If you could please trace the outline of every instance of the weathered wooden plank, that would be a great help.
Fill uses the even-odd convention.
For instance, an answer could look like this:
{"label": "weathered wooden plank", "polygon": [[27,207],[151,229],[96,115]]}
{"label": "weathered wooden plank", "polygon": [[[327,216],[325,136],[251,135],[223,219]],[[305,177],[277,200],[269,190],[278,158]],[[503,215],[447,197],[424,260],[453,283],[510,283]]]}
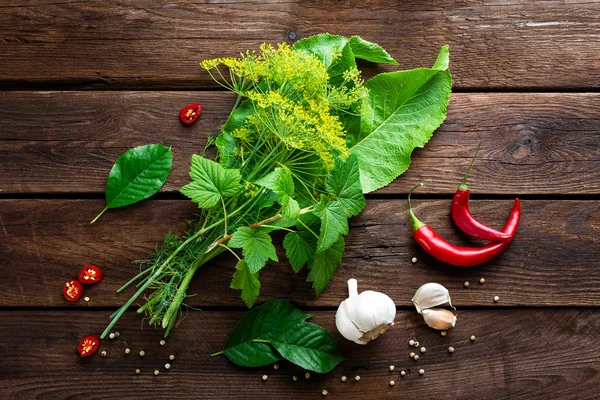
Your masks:
{"label": "weathered wooden plank", "polygon": [[[0,363],[0,392],[4,399],[155,399],[227,399],[234,398],[257,399],[320,399],[323,388],[329,392],[328,398],[385,399],[505,399],[518,400],[565,399],[596,399],[600,380],[600,342],[596,339],[600,326],[600,310],[551,309],[533,310],[458,311],[458,324],[444,337],[425,326],[416,312],[403,311],[398,313],[395,326],[383,336],[366,346],[355,345],[341,338],[341,351],[348,359],[327,375],[312,374],[307,381],[303,371],[283,360],[278,370],[268,367],[254,369],[237,367],[222,356],[212,358],[208,355],[221,349],[226,337],[243,313],[237,312],[190,312],[180,328],[175,329],[164,347],[159,345],[160,331],[151,329],[139,330],[138,317],[128,312],[119,328],[121,337],[113,341],[105,340],[100,347],[108,353],[104,358],[98,354],[81,360],[75,352],[75,344],[84,335],[101,332],[108,318],[108,312],[54,311],[0,311],[0,353],[4,362]],[[415,337],[428,351],[416,362],[409,359],[410,348],[406,342]],[[334,331],[334,312],[315,312],[314,321]],[[163,369],[170,353],[176,355],[170,370]],[[455,346],[455,354],[447,353],[448,346]],[[143,359],[136,354],[143,349],[147,353]],[[340,382],[341,375],[349,376],[347,383]],[[127,346],[133,351],[129,356],[123,354]],[[260,381],[263,374],[268,374],[268,382]],[[393,388],[388,385],[391,378],[397,383]],[[476,335],[476,342],[469,342],[470,335]],[[388,365],[395,365],[395,372],[389,372]],[[403,369],[408,373],[403,379],[399,372]],[[423,376],[418,375],[419,368],[426,370]],[[300,376],[297,382],[292,381],[293,374]],[[140,376],[133,373],[137,367],[141,370]],[[160,371],[159,377],[152,374],[156,368]],[[361,382],[352,381],[358,373]]]}
{"label": "weathered wooden plank", "polygon": [[[370,200],[364,212],[352,220],[344,259],[325,293],[317,299],[306,279],[306,270],[295,275],[286,263],[270,264],[261,272],[262,290],[259,302],[283,296],[307,306],[337,306],[347,293],[346,282],[351,276],[358,279],[362,290],[373,289],[387,293],[398,305],[409,306],[415,290],[425,282],[439,282],[449,287],[455,306],[597,306],[600,302],[600,270],[597,266],[597,258],[600,253],[600,201],[522,201],[523,214],[518,236],[504,254],[486,265],[475,268],[457,268],[443,265],[424,254],[412,240],[405,200]],[[188,201],[149,201],[127,208],[108,211],[99,222],[90,226],[89,222],[103,206],[102,200],[1,200],[0,205],[1,238],[0,245],[0,279],[3,289],[0,306],[116,306],[122,304],[135,291],[128,289],[124,294],[116,294],[115,290],[137,273],[138,267],[131,261],[145,258],[173,225],[189,219],[197,209]],[[230,255],[224,254],[197,274],[188,292],[197,296],[188,299],[192,306],[243,306],[237,291],[228,289],[235,265]],[[452,226],[449,217],[450,200],[414,200],[416,214],[455,243],[470,244]],[[62,297],[62,284],[73,277],[82,266],[91,263],[101,266],[105,272],[104,281],[85,292],[92,300],[69,305]],[[491,201],[472,201],[473,214],[495,228],[502,226],[511,206],[511,200]],[[280,260],[286,259],[277,239]],[[463,288],[463,281],[471,281],[469,289]],[[477,283],[482,276],[487,280],[483,286]],[[419,259],[415,266],[410,261],[414,255]],[[497,294],[501,300],[497,304],[492,301]]]}
{"label": "weathered wooden plank", "polygon": [[[18,0],[3,3],[0,20],[0,83],[13,86],[26,84],[75,84],[90,87],[183,87],[190,88],[215,86],[198,68],[199,59],[234,55],[265,42],[278,42],[305,37],[326,31],[347,36],[358,35],[381,44],[406,68],[431,65],[441,44],[450,43],[456,88],[497,88],[516,87],[577,88],[598,87],[600,83],[598,44],[600,5],[595,2],[560,2],[556,1],[483,3],[479,1],[398,2],[394,1],[279,1],[191,2],[187,1],[107,2],[103,1],[67,2]],[[371,74],[376,70],[365,66]]]}
{"label": "weathered wooden plank", "polygon": [[[234,101],[234,96],[219,92],[2,92],[0,111],[0,189],[4,193],[103,193],[106,177],[115,159],[129,147],[154,142],[173,145],[175,159],[173,171],[163,191],[175,192],[188,181],[188,164],[191,154],[201,152],[204,145],[206,132],[217,132],[229,113]],[[474,194],[600,194],[600,94],[526,94],[498,93],[493,94],[456,94],[452,97],[447,120],[424,149],[417,149],[413,155],[413,165],[406,174],[379,193],[403,194],[419,180],[427,184],[420,193],[454,193],[478,143],[483,145],[470,179]],[[182,106],[197,101],[204,105],[203,115],[197,124],[187,127],[178,122],[177,113]]]}

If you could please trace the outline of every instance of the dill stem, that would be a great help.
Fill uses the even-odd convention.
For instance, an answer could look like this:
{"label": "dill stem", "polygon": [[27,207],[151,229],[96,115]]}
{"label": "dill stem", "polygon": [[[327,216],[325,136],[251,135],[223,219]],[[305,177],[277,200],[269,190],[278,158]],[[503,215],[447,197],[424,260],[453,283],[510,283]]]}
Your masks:
{"label": "dill stem", "polygon": [[150,267],[148,268],[147,268],[134,277],[120,288],[117,291],[118,294],[124,290],[136,280],[145,274],[151,271],[152,268]]}

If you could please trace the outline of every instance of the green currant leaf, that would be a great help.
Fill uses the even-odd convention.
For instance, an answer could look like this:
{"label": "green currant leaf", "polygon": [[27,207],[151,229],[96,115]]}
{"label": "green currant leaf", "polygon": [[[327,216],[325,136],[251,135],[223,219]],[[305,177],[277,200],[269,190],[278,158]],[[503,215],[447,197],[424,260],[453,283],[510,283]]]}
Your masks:
{"label": "green currant leaf", "polygon": [[290,323],[304,321],[313,315],[304,313],[292,305],[289,301],[276,299],[254,308],[244,315],[230,334],[225,344],[223,353],[234,363],[241,366],[252,367],[266,366],[278,361],[283,357],[268,343],[254,343],[254,339],[270,340],[280,328]]}
{"label": "green currant leaf", "polygon": [[320,219],[311,214],[300,216],[296,226],[297,230],[294,232],[290,232],[284,237],[283,246],[286,251],[286,255],[294,271],[298,272],[302,269],[304,265],[308,263],[309,265],[313,263],[316,251],[318,238],[318,234],[320,227]]}
{"label": "green currant leaf", "polygon": [[235,139],[232,135],[227,132],[223,132],[216,138],[215,143],[217,147],[219,156],[219,161],[221,165],[227,168],[235,168],[239,167],[240,161],[234,156],[238,146]]}
{"label": "green currant leaf", "polygon": [[226,169],[216,162],[193,154],[191,163],[190,176],[194,181],[184,187],[179,191],[197,203],[200,208],[209,208],[214,206],[220,201],[221,197],[229,197],[237,195],[242,190],[241,177],[239,170],[235,169]]}
{"label": "green currant leaf", "polygon": [[298,202],[293,198],[295,195],[294,183],[291,171],[286,167],[279,167],[264,177],[255,182],[256,185],[265,187],[273,191],[277,196],[279,204],[282,206],[282,213],[285,218],[291,220],[296,219],[299,213],[300,209]]}
{"label": "green currant leaf", "polygon": [[363,39],[359,36],[352,36],[349,41],[349,44],[355,57],[357,58],[376,63],[385,63],[395,65],[399,65],[381,46]]}
{"label": "green currant leaf", "polygon": [[108,209],[126,206],[143,200],[157,193],[165,183],[170,173],[172,166],[172,149],[157,143],[132,148],[119,157],[113,166],[109,174],[106,186],[106,207],[92,222],[94,222]]}
{"label": "green currant leaf", "polygon": [[338,201],[333,201],[329,200],[323,196],[320,202],[315,205],[314,214],[321,219],[321,230],[317,248],[317,252],[321,252],[328,248],[337,241],[340,236],[348,234],[349,228],[344,206]]}
{"label": "green currant leaf", "polygon": [[312,283],[313,288],[317,295],[321,294],[326,288],[333,276],[337,268],[341,262],[345,246],[343,235],[339,237],[336,242],[324,251],[316,253],[313,263],[308,265],[310,270],[307,281]]}
{"label": "green currant leaf", "polygon": [[284,358],[299,366],[304,369],[320,373],[328,373],[344,359],[339,353],[338,348],[338,343],[334,335],[327,330],[315,324],[298,321],[298,322],[286,324],[282,329],[277,332],[271,342],[273,346]]}
{"label": "green currant leaf", "polygon": [[260,292],[260,282],[258,278],[258,273],[251,273],[245,260],[240,260],[236,266],[236,272],[234,273],[232,282],[230,288],[242,291],[241,296],[248,308],[252,308]]}
{"label": "green currant leaf", "polygon": [[326,184],[327,191],[339,202],[343,209],[347,218],[359,214],[366,204],[360,181],[360,173],[358,165],[358,160],[356,155],[352,155],[344,161],[337,157],[334,161],[334,167],[327,177]]}
{"label": "green currant leaf", "polygon": [[242,248],[245,261],[247,262],[249,271],[254,274],[264,267],[268,259],[278,261],[276,250],[272,243],[270,235],[266,232],[260,230],[260,228],[254,229],[247,227],[239,227],[233,234],[229,242],[229,246],[235,248]]}

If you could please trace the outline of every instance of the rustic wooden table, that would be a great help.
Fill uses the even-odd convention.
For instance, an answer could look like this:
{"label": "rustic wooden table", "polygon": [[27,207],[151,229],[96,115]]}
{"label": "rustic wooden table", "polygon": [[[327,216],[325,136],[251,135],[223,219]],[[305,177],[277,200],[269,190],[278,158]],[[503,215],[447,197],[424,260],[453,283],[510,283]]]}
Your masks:
{"label": "rustic wooden table", "polygon": [[[322,388],[336,399],[599,399],[600,382],[600,109],[600,2],[524,1],[213,1],[57,1],[4,0],[0,10],[0,399],[244,399],[320,398]],[[406,68],[430,65],[442,43],[450,43],[454,88],[447,119],[425,149],[415,151],[410,170],[388,187],[369,196],[366,210],[353,221],[343,262],[326,293],[316,299],[303,273],[294,275],[288,265],[272,263],[263,271],[261,302],[278,297],[288,298],[315,315],[314,320],[333,330],[335,308],[345,295],[347,278],[357,277],[361,288],[383,291],[395,300],[399,310],[394,330],[365,347],[344,341],[341,348],[348,359],[328,375],[304,379],[303,372],[284,362],[280,368],[241,369],[221,357],[208,357],[220,348],[244,310],[236,292],[228,289],[233,265],[229,257],[220,258],[195,277],[190,304],[204,311],[191,311],[163,348],[158,344],[162,331],[140,326],[140,317],[130,311],[118,326],[121,338],[102,343],[109,355],[79,359],[74,347],[81,336],[102,331],[111,312],[127,297],[114,291],[136,271],[131,261],[145,257],[173,224],[182,223],[194,213],[196,207],[177,193],[186,181],[189,156],[203,148],[205,133],[218,131],[235,99],[215,87],[197,67],[200,59],[230,55],[265,42],[291,41],[325,31],[348,36],[358,34],[385,47]],[[474,215],[495,226],[501,226],[516,195],[523,199],[523,216],[518,236],[506,253],[486,266],[461,270],[441,265],[419,251],[410,236],[405,198],[408,188],[420,180],[427,183],[416,203],[418,214],[452,239],[462,241],[448,218],[449,201],[479,141],[483,147],[470,179]],[[173,145],[175,160],[173,173],[159,195],[138,205],[110,212],[92,227],[88,223],[103,207],[104,181],[115,158],[132,146],[156,142]],[[458,325],[445,337],[425,327],[409,301],[417,287],[432,280],[448,286],[458,313]],[[62,284],[87,262],[103,266],[107,279],[87,292],[91,300],[68,305],[61,296]],[[198,101],[205,107],[200,122],[188,129],[176,119],[180,107]],[[428,350],[417,363],[408,358],[408,339],[417,338]],[[340,382],[341,375],[361,375],[360,382]],[[162,368],[171,353],[177,356],[169,372]],[[363,64],[367,77],[380,70]],[[400,380],[399,369],[409,372]]]}

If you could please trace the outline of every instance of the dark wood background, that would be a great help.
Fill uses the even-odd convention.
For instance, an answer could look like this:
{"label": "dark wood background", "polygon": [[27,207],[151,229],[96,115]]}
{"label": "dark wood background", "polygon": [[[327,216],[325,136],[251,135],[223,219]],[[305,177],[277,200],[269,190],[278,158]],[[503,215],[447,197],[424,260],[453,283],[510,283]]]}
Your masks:
{"label": "dark wood background", "polygon": [[[97,1],[3,0],[0,11],[0,399],[247,399],[320,398],[324,388],[336,399],[598,399],[600,383],[600,57],[600,2],[590,1],[332,1]],[[271,263],[261,275],[263,286],[259,302],[278,297],[288,298],[315,315],[314,320],[334,331],[334,311],[346,294],[346,279],[357,277],[361,290],[374,289],[391,295],[399,309],[394,329],[366,347],[341,340],[347,360],[329,374],[305,379],[302,371],[283,361],[280,368],[243,369],[208,354],[219,350],[244,309],[237,292],[228,289],[234,263],[226,256],[198,273],[190,289],[190,304],[203,311],[191,311],[161,348],[161,331],[144,326],[134,312],[127,313],[117,328],[121,338],[101,344],[108,356],[79,359],[74,347],[81,336],[100,333],[111,314],[133,291],[118,295],[114,291],[137,271],[131,260],[144,258],[170,228],[193,216],[196,207],[177,193],[185,182],[189,156],[203,148],[205,133],[218,131],[235,99],[215,86],[197,66],[202,59],[235,54],[264,42],[291,41],[325,31],[348,36],[358,34],[385,47],[404,69],[431,65],[441,44],[450,43],[454,88],[447,119],[425,148],[415,151],[411,169],[388,187],[369,196],[366,210],[352,221],[344,260],[327,291],[317,299],[306,282],[306,273],[293,274],[288,265]],[[445,267],[424,254],[411,239],[405,200],[406,190],[420,180],[427,184],[415,201],[417,214],[455,242],[467,242],[449,222],[449,201],[479,141],[483,145],[470,179],[475,217],[501,227],[515,196],[522,198],[523,215],[519,234],[506,253],[486,265],[471,269]],[[87,224],[103,207],[104,182],[114,160],[129,147],[155,142],[173,145],[176,164],[167,184],[151,201],[106,213],[96,225]],[[417,287],[431,280],[448,286],[458,313],[458,325],[444,337],[425,327],[409,301]],[[89,262],[103,267],[106,279],[86,293],[92,300],[68,305],[61,295],[62,284]],[[199,123],[184,128],[176,118],[180,107],[193,102],[201,102],[205,110]],[[428,350],[417,363],[409,359],[408,339],[417,338]],[[361,65],[366,77],[391,68]],[[360,382],[341,382],[339,377],[361,375]],[[163,368],[170,354],[177,355],[169,372]]]}

